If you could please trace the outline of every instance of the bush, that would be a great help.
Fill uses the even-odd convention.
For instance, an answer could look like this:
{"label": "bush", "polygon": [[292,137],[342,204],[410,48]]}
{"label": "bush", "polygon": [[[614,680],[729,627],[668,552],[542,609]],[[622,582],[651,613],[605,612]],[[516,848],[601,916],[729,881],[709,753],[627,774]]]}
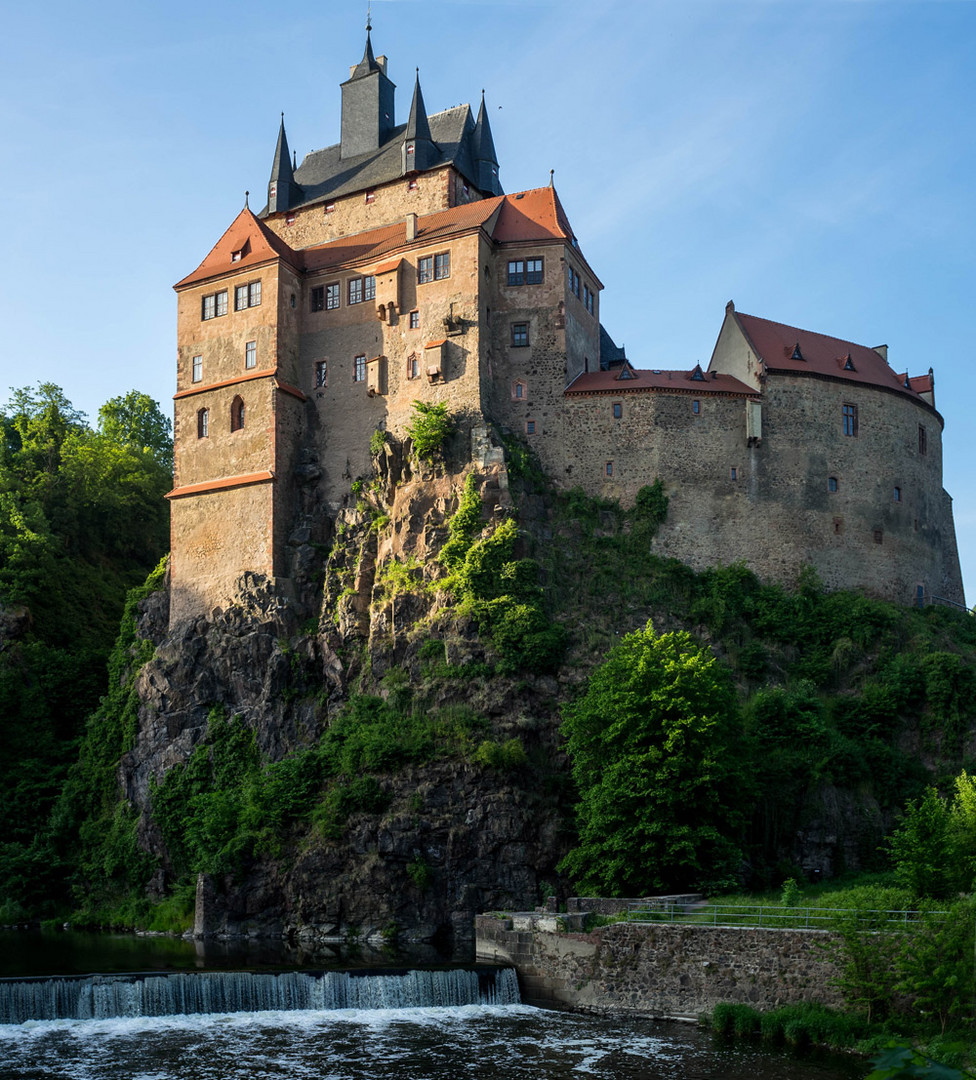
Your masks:
{"label": "bush", "polygon": [[473,763],[500,771],[513,771],[526,765],[528,760],[524,747],[520,739],[516,737],[501,743],[490,741],[483,741],[473,755]]}
{"label": "bush", "polygon": [[448,406],[446,402],[428,403],[416,400],[413,406],[414,413],[411,423],[406,425],[406,431],[413,441],[413,448],[419,458],[430,461],[441,454],[444,442],[453,430],[453,422],[448,413]]}

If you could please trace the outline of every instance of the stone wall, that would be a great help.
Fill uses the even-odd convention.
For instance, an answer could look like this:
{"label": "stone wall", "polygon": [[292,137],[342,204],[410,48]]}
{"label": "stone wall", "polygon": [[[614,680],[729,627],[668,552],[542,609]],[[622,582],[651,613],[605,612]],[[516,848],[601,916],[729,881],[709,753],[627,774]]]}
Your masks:
{"label": "stone wall", "polygon": [[480,916],[476,920],[476,943],[478,960],[512,964],[518,972],[523,1002],[539,1006],[613,1013],[629,1012],[662,1017],[696,1017],[723,1002],[747,1003],[762,1010],[803,1001],[839,1006],[842,999],[831,983],[838,973],[821,951],[830,934],[820,931],[745,929],[667,924],[617,923],[584,934],[560,931],[558,915]]}

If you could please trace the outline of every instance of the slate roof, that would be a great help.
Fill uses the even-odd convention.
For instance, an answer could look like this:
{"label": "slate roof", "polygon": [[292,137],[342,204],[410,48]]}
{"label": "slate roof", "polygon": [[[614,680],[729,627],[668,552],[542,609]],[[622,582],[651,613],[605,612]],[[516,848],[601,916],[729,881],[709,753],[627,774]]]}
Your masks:
{"label": "slate roof", "polygon": [[[308,154],[294,172],[294,181],[302,188],[302,198],[291,205],[290,210],[351,194],[394,181],[403,176],[401,149],[409,126],[405,123],[394,128],[381,148],[350,158],[340,158],[341,143]],[[478,172],[471,152],[475,123],[468,105],[464,104],[427,116],[431,139],[440,153],[428,165],[429,170],[451,165],[476,188]],[[267,216],[268,209],[266,205],[259,216]]]}
{"label": "slate roof", "polygon": [[905,387],[905,375],[898,375],[875,349],[827,335],[805,330],[734,311],[734,316],[757,356],[764,361],[768,372],[794,374],[799,373],[830,377],[853,383],[879,387],[920,400],[918,381],[909,378],[909,386]]}
{"label": "slate roof", "polygon": [[564,395],[616,394],[642,392],[661,392],[688,393],[755,398],[759,396],[758,391],[730,375],[703,373],[699,366],[691,370],[638,370],[627,364],[622,368],[582,373],[565,389]]}

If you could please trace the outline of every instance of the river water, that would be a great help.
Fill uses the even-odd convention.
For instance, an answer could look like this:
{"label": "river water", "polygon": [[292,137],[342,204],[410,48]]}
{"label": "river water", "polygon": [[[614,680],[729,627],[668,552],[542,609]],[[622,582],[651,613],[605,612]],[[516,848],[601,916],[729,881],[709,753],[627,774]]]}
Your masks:
{"label": "river water", "polygon": [[[349,1001],[380,1007],[294,1008],[304,1002],[296,996],[287,1010],[271,1008],[161,1016],[106,1016],[89,1007],[93,1019],[52,1019],[0,1024],[0,1080],[263,1080],[267,1078],[335,1080],[651,1080],[855,1080],[869,1071],[863,1064],[834,1056],[791,1056],[740,1043],[725,1043],[693,1025],[655,1022],[636,1018],[610,1019],[548,1011],[509,1003],[508,974],[481,975],[481,999],[492,1004],[417,1005],[417,994],[468,993],[479,999],[479,979],[462,977],[457,970],[418,976],[366,967],[357,954],[358,971],[283,978],[334,989],[313,989],[313,1000],[326,1005]],[[206,966],[199,979],[226,983],[236,976],[207,973],[236,959],[232,954],[202,956],[190,943],[125,940],[120,958],[101,937],[101,970],[141,967],[148,974],[120,977],[121,985],[185,984],[194,974],[160,975],[160,971]],[[53,955],[60,953],[63,973],[83,968],[97,942],[72,935],[20,936],[16,952],[33,942],[34,970],[11,962],[10,937],[0,933],[0,968],[7,977],[53,975]],[[111,1000],[130,1013],[144,1007],[118,989]],[[283,981],[281,976],[246,977],[249,985]],[[356,982],[360,991],[335,993],[334,985]],[[338,958],[335,967],[351,968],[350,958]],[[90,980],[103,990],[113,978]]]}

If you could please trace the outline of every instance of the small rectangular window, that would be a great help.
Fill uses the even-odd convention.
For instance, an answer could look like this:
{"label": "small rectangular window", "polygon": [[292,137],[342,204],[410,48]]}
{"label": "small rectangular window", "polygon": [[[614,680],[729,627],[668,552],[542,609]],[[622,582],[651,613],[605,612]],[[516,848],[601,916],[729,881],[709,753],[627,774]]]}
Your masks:
{"label": "small rectangular window", "polygon": [[349,280],[348,285],[348,301],[349,305],[360,304],[363,300],[363,278],[354,278]]}
{"label": "small rectangular window", "polygon": [[419,357],[415,354],[410,354],[407,359],[407,375],[408,379],[414,379],[419,377],[420,369],[420,362]]}
{"label": "small rectangular window", "polygon": [[315,368],[315,387],[327,387],[327,361],[316,361]]}
{"label": "small rectangular window", "polygon": [[527,347],[529,343],[528,328],[528,323],[513,323],[511,327],[511,342],[513,347]]}
{"label": "small rectangular window", "polygon": [[227,289],[216,293],[216,315],[219,317],[227,314],[228,306],[228,294]]}
{"label": "small rectangular window", "polygon": [[414,191],[418,189],[418,183],[417,179],[412,177],[408,181],[408,191]]}
{"label": "small rectangular window", "polygon": [[883,544],[883,530],[879,529],[875,529],[873,533],[873,539],[876,544]]}
{"label": "small rectangular window", "polygon": [[450,277],[450,252],[439,254],[434,256],[434,276],[436,280],[442,280]]}
{"label": "small rectangular window", "polygon": [[246,369],[252,369],[256,367],[256,341],[247,341],[245,348],[245,365]]}
{"label": "small rectangular window", "polygon": [[192,380],[194,383],[202,381],[203,365],[203,359],[202,355],[192,357]]}
{"label": "small rectangular window", "polygon": [[409,329],[419,329],[419,311],[414,310],[409,313]]}
{"label": "small rectangular window", "polygon": [[433,256],[426,256],[418,259],[418,283],[422,284],[427,283],[433,280]]}
{"label": "small rectangular window", "polygon": [[737,467],[730,467],[730,480],[737,480]]}
{"label": "small rectangular window", "polygon": [[333,283],[326,286],[326,309],[333,310],[340,308],[340,283]]}
{"label": "small rectangular window", "polygon": [[513,386],[512,393],[513,400],[522,400],[525,396],[525,384],[520,381],[516,381]]}
{"label": "small rectangular window", "polygon": [[371,300],[375,299],[375,275],[367,275],[363,278],[364,294],[364,300]]}
{"label": "small rectangular window", "polygon": [[248,290],[247,285],[239,285],[235,287],[235,294],[234,307],[235,311],[248,308]]}
{"label": "small rectangular window", "polygon": [[920,424],[918,427],[918,451],[920,455],[927,455],[927,434],[925,426]]}
{"label": "small rectangular window", "polygon": [[524,260],[508,260],[507,277],[507,284],[510,286],[522,286],[525,282],[525,265]]}
{"label": "small rectangular window", "polygon": [[325,203],[324,212],[326,214],[330,214],[335,212],[336,206],[335,201],[330,201]]}
{"label": "small rectangular window", "polygon": [[700,409],[700,400],[693,400],[692,405],[692,411],[694,415],[699,415],[701,410]]}
{"label": "small rectangular window", "polygon": [[587,284],[584,284],[583,288],[584,298],[584,305],[587,311],[594,315],[595,312],[595,303],[594,294]]}
{"label": "small rectangular window", "polygon": [[525,423],[525,429],[527,434],[531,435],[536,433],[536,422],[532,419],[528,419]]}
{"label": "small rectangular window", "polygon": [[572,266],[568,266],[568,275],[569,291],[578,298],[580,297],[580,277],[579,275]]}
{"label": "small rectangular window", "polygon": [[622,403],[613,403],[612,408],[612,415],[614,419],[621,419],[623,414]]}
{"label": "small rectangular window", "polygon": [[839,487],[837,477],[828,477],[828,491],[831,493],[836,493]]}
{"label": "small rectangular window", "polygon": [[856,437],[858,434],[858,410],[856,405],[844,403],[842,411],[843,427],[843,434],[846,436]]}
{"label": "small rectangular window", "polygon": [[525,280],[526,284],[541,284],[543,280],[543,259],[541,258],[530,258],[525,261]]}
{"label": "small rectangular window", "polygon": [[612,461],[607,461],[605,465],[605,473],[606,477],[612,477],[614,474],[614,465]]}
{"label": "small rectangular window", "polygon": [[902,494],[901,489],[898,485],[893,488],[893,500],[896,502],[902,502]]}
{"label": "small rectangular window", "polygon": [[375,191],[372,189],[367,189],[365,193],[365,203],[373,203],[375,200]]}
{"label": "small rectangular window", "polygon": [[248,306],[251,307],[259,306],[261,303],[262,287],[261,289],[261,281],[257,281],[249,283],[248,288]]}
{"label": "small rectangular window", "polygon": [[310,308],[312,312],[324,310],[325,304],[325,290],[323,286],[316,286],[311,289]]}
{"label": "small rectangular window", "polygon": [[354,382],[366,381],[366,355],[357,355],[354,361]]}

